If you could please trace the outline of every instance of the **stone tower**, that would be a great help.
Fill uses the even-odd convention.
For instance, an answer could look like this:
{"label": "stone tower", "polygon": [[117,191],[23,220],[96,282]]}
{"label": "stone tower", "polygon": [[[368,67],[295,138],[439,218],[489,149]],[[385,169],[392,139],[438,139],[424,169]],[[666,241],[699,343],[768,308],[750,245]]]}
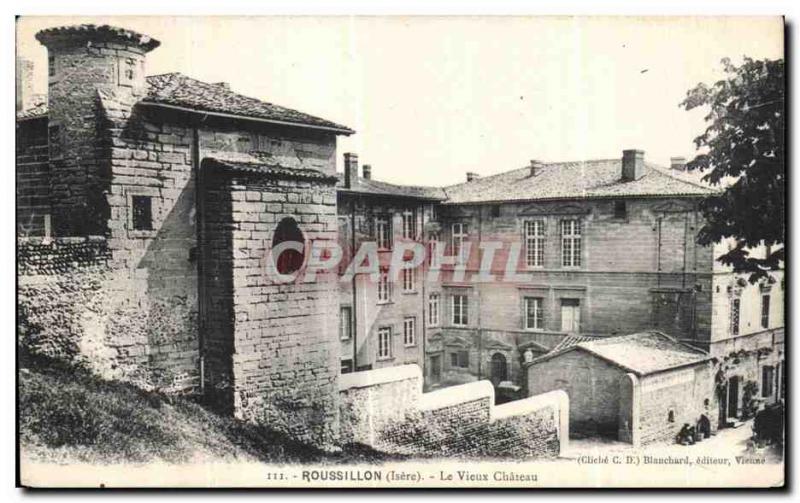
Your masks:
{"label": "stone tower", "polygon": [[160,45],[158,41],[129,30],[107,26],[82,25],[47,29],[39,32],[35,38],[48,49],[48,107],[49,119],[48,134],[52,177],[51,194],[54,233],[60,236],[105,235],[109,212],[104,197],[110,180],[109,158],[110,150],[103,134],[100,100],[110,98],[118,102],[132,104],[146,96],[145,57],[148,52]]}

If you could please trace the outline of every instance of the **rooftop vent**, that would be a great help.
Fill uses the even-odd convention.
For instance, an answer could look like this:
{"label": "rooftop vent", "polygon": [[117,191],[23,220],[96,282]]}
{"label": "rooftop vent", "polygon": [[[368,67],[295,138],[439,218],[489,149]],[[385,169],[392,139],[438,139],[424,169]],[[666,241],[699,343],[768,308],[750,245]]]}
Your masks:
{"label": "rooftop vent", "polygon": [[672,170],[682,171],[686,171],[686,157],[670,157],[671,167]]}
{"label": "rooftop vent", "polygon": [[540,161],[536,160],[530,160],[530,176],[532,177],[536,176],[541,172],[544,167],[544,163]]}

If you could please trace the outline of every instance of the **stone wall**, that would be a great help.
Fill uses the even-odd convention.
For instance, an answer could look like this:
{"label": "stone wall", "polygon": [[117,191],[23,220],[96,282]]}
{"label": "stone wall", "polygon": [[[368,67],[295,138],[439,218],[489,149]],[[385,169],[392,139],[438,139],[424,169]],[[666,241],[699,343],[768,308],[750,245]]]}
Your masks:
{"label": "stone wall", "polygon": [[[199,385],[197,366],[196,338],[181,346],[180,334],[175,334],[175,319],[186,315],[179,305],[164,306],[146,295],[145,280],[111,267],[112,253],[104,237],[45,239],[39,238],[20,239],[18,243],[18,308],[19,318],[18,337],[23,353],[41,354],[84,365],[106,378],[130,381],[148,389],[156,388],[171,392],[195,391]],[[153,343],[157,339],[164,340],[162,344]]]}
{"label": "stone wall", "polygon": [[[711,318],[706,314],[711,298],[711,250],[694,243],[700,220],[694,201],[670,198],[627,200],[626,218],[615,218],[613,201],[602,200],[573,202],[509,203],[493,206],[444,205],[442,209],[442,240],[449,243],[452,222],[467,223],[473,246],[462,281],[456,280],[446,266],[442,281],[447,295],[458,289],[469,285],[469,326],[499,331],[523,331],[523,296],[543,297],[544,331],[561,331],[560,299],[578,299],[580,303],[580,332],[605,335],[631,333],[653,327],[682,339],[708,340]],[[542,220],[545,228],[544,266],[528,269],[524,262],[524,246],[520,250],[516,271],[529,275],[528,280],[516,282],[488,281],[473,283],[482,259],[477,242],[500,241],[505,247],[495,253],[491,274],[503,278],[511,244],[523,244],[524,221]],[[581,229],[581,267],[564,268],[561,264],[560,221],[565,218],[580,219]],[[674,310],[655,317],[654,303],[663,303],[664,291],[683,295]],[[451,320],[444,318],[443,326],[451,326]],[[695,290],[695,284],[704,283],[701,289]]]}
{"label": "stone wall", "polygon": [[713,365],[709,363],[702,365],[674,370],[643,377],[639,382],[639,431],[638,438],[634,437],[642,446],[655,442],[673,442],[684,423],[694,427],[703,414],[709,419],[712,429],[716,431],[718,410],[714,394],[714,384]]}
{"label": "stone wall", "polygon": [[[294,221],[307,243],[336,240],[336,200],[333,185],[301,179],[217,172],[208,172],[203,167],[204,202],[211,204],[202,235],[204,256],[204,301],[208,306],[205,333],[209,385],[220,386],[226,375],[230,382],[226,396],[233,401],[228,406],[238,418],[269,425],[296,438],[325,446],[335,444],[339,429],[336,385],[340,363],[338,341],[338,295],[335,272],[320,273],[314,282],[296,281],[281,283],[267,272],[268,253],[278,224],[286,219]],[[222,262],[213,269],[205,266],[214,261]],[[217,214],[209,213],[215,207],[221,211]]]}
{"label": "stone wall", "polygon": [[340,437],[342,443],[362,443],[368,445],[377,445],[380,432],[389,425],[402,421],[409,412],[418,408],[421,396],[422,378],[420,367],[415,364],[344,374],[339,379]]}
{"label": "stone wall", "polygon": [[593,434],[600,433],[612,436],[617,434],[620,398],[620,378],[626,374],[619,368],[579,350],[563,353],[556,358],[547,359],[530,365],[527,370],[528,394],[533,395],[560,389],[566,392],[570,400],[570,429],[577,432]]}
{"label": "stone wall", "polygon": [[495,406],[494,387],[487,381],[480,381],[422,394],[421,370],[415,364],[391,368],[360,372],[342,376],[340,384],[342,442],[361,442],[385,451],[420,456],[511,457],[544,457],[555,456],[565,448],[568,437],[568,401],[565,393],[560,391]]}

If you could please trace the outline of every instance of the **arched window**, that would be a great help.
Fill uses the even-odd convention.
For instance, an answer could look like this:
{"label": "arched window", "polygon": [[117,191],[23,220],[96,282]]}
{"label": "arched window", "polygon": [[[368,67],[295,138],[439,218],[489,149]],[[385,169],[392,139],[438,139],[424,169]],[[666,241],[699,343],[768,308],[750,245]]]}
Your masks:
{"label": "arched window", "polygon": [[[272,243],[273,249],[280,244],[288,242],[298,243],[304,248],[304,237],[295,220],[289,216],[280,221],[275,231]],[[284,250],[278,255],[273,257],[277,272],[282,275],[287,275],[296,272],[303,265],[304,259],[304,251],[300,252],[294,249],[289,248]]]}

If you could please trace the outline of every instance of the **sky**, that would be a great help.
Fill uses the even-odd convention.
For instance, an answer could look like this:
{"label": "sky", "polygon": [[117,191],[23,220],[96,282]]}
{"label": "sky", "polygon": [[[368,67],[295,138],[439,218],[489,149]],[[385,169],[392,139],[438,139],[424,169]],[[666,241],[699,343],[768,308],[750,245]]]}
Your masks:
{"label": "sky", "polygon": [[35,32],[47,27],[82,23],[111,24],[146,33],[163,43],[147,56],[147,75],[177,71],[206,82],[229,82],[234,91],[331,120],[356,130],[355,136],[339,138],[337,163],[341,172],[342,152],[357,152],[361,163],[372,164],[373,178],[398,183],[425,185],[448,185],[464,181],[468,170],[484,176],[526,166],[533,159],[550,162],[621,157],[622,149],[644,149],[646,160],[668,166],[671,156],[694,156],[693,138],[704,130],[704,110],[687,112],[678,106],[688,90],[700,82],[713,83],[722,77],[720,60],[727,56],[737,63],[744,56],[775,59],[783,57],[783,23],[780,18],[716,17],[655,18],[565,17],[118,17],[19,17],[17,24],[17,54],[35,62],[35,92],[46,92],[46,50],[34,39]]}

